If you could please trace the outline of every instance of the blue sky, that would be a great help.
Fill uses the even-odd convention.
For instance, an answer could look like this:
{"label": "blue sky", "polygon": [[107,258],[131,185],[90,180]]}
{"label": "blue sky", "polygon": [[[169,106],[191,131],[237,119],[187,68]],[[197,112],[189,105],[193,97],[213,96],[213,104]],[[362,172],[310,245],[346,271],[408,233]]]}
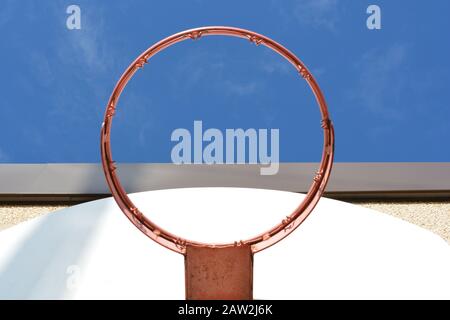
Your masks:
{"label": "blue sky", "polygon": [[[208,25],[227,25],[245,28],[264,34],[283,44],[300,57],[316,77],[326,97],[336,131],[336,161],[450,161],[450,44],[448,40],[450,3],[446,0],[426,1],[354,1],[346,0],[246,1],[3,1],[0,5],[0,33],[2,38],[0,86],[0,162],[40,163],[45,162],[99,162],[99,132],[105,106],[112,89],[123,71],[136,56],[156,41],[181,30]],[[244,40],[220,37],[210,37],[179,44],[158,55],[132,80],[122,96],[113,125],[112,145],[115,160],[131,162],[170,162],[170,152],[174,144],[169,137],[175,128],[192,128],[194,120],[201,120],[206,128],[280,128],[280,160],[286,162],[319,161],[322,141],[319,113],[312,96],[304,82],[288,64],[266,48],[254,46]],[[366,9],[370,3],[380,5],[382,13],[382,30],[368,30]],[[66,9],[72,3],[81,7],[81,30],[68,30]]]}

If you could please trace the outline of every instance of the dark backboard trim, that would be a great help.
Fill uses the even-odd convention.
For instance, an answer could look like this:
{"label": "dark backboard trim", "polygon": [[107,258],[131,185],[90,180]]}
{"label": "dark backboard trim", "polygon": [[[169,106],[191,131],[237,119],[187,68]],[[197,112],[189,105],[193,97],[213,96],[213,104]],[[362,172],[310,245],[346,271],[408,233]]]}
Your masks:
{"label": "dark backboard trim", "polygon": [[[297,192],[306,192],[319,165],[315,163],[282,163],[277,175],[269,176],[260,175],[260,165],[184,165],[162,164],[119,164],[118,168],[122,183],[127,192],[135,192],[160,189],[191,187],[245,187],[273,189]],[[335,163],[327,191],[327,196],[344,199],[412,199],[416,198],[439,199],[450,199],[450,163]],[[0,164],[0,202],[53,202],[81,202],[107,196],[109,193],[100,164]]]}

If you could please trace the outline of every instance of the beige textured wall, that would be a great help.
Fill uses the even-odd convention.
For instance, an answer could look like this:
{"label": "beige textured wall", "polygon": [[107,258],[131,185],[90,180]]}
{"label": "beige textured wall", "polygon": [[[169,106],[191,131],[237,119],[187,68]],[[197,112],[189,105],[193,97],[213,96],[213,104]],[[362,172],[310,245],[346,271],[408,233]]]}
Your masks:
{"label": "beige textured wall", "polygon": [[[441,236],[450,244],[450,201],[444,202],[359,202],[354,204],[356,204],[395,216],[430,230]],[[4,205],[0,204],[0,230],[19,223],[34,217],[53,212],[59,209],[67,207],[67,205]]]}
{"label": "beige textured wall", "polygon": [[450,245],[450,201],[442,202],[408,202],[374,202],[356,203],[359,205],[392,215],[430,230],[444,238]]}
{"label": "beige textured wall", "polygon": [[62,209],[67,207],[67,205],[52,205],[48,204],[30,205],[14,205],[0,204],[0,230],[4,229],[19,223],[44,214],[50,213],[57,210]]}

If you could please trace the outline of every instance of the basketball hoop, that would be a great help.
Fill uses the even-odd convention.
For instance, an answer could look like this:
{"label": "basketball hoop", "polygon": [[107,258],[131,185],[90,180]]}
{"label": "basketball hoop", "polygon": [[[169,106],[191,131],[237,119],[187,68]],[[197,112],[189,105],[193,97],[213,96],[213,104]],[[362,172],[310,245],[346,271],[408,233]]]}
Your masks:
{"label": "basketball hoop", "polygon": [[[115,200],[120,208],[132,223],[147,236],[164,247],[186,256],[186,289],[188,298],[227,298],[250,299],[252,295],[252,255],[271,246],[289,235],[302,223],[315,207],[323,193],[331,172],[334,152],[334,132],[324,97],[315,79],[302,62],[290,51],[270,38],[251,31],[232,27],[212,26],[186,30],[168,37],[156,43],[140,55],[126,70],[117,83],[108,102],[101,131],[101,152],[103,168],[108,185]],[[116,167],[112,157],[110,138],[112,121],[120,95],[133,75],[147,63],[149,59],[157,53],[179,42],[190,39],[195,40],[212,35],[218,35],[244,38],[257,45],[263,45],[278,53],[291,63],[308,84],[314,94],[321,113],[321,125],[324,135],[323,151],[320,166],[304,199],[294,211],[273,228],[261,234],[246,240],[238,240],[232,243],[218,244],[208,244],[182,238],[165,230],[148,219],[134,204],[130,199],[121,184],[116,173]],[[206,265],[219,273],[227,268],[215,263],[211,263],[211,259],[218,261],[234,259],[235,263],[229,275],[224,275],[225,287],[215,288],[200,274],[194,272],[199,264]],[[204,292],[204,285],[212,287],[209,292]],[[234,296],[238,291],[242,293]]]}

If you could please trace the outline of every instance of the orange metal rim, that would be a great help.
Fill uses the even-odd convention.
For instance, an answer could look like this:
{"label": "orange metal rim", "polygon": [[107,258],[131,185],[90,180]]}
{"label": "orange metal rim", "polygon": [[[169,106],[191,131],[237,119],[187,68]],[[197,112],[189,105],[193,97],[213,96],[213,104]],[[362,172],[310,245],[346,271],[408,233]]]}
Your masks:
{"label": "orange metal rim", "polygon": [[[313,76],[300,59],[282,45],[267,37],[249,30],[239,28],[223,26],[211,26],[186,30],[168,37],[151,46],[138,57],[126,70],[117,83],[108,102],[101,130],[101,153],[103,170],[113,197],[120,208],[131,222],[141,231],[150,238],[165,247],[178,253],[186,254],[186,246],[197,246],[215,248],[220,248],[247,245],[251,246],[252,252],[255,253],[267,248],[281,240],[294,231],[308,216],[313,210],[320,199],[323,193],[331,173],[334,153],[334,131],[324,96]],[[116,166],[113,160],[110,139],[112,122],[120,95],[133,75],[147,63],[153,55],[179,42],[190,39],[195,40],[205,36],[212,36],[214,35],[230,36],[247,39],[254,44],[266,46],[281,55],[292,64],[299,74],[308,84],[314,94],[321,113],[321,126],[323,130],[324,138],[322,157],[319,168],[314,177],[311,185],[304,199],[294,211],[273,228],[250,239],[237,241],[225,244],[210,244],[193,241],[179,237],[165,230],[148,219],[134,204],[130,199],[121,184],[116,173]]]}

